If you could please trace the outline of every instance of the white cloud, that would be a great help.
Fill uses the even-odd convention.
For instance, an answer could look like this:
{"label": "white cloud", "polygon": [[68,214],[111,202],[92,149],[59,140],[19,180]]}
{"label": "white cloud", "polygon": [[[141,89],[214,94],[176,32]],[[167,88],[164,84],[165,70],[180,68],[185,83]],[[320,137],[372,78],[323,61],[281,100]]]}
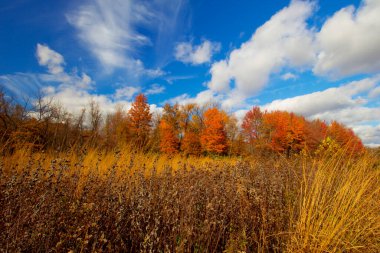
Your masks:
{"label": "white cloud", "polygon": [[[69,73],[65,72],[64,67],[65,61],[63,56],[59,53],[49,47],[50,46],[39,44],[38,42],[36,50],[36,56],[38,61],[40,65],[46,67],[48,71],[48,74],[42,74],[38,75],[38,79],[45,82],[55,82],[67,85],[73,85],[79,88],[90,89],[93,82],[90,76],[85,73],[81,73],[79,76],[76,71]],[[30,77],[34,75],[29,75]]]}
{"label": "white cloud", "polygon": [[353,127],[354,132],[360,136],[363,142],[364,143],[368,146],[371,147],[379,147],[380,145],[380,124],[376,125],[361,125]]}
{"label": "white cloud", "polygon": [[165,87],[160,85],[156,83],[155,83],[151,85],[149,89],[148,89],[143,93],[146,95],[151,95],[163,93],[165,91]]}
{"label": "white cloud", "polygon": [[126,87],[120,88],[115,90],[115,95],[114,95],[116,99],[121,99],[131,100],[134,95],[140,92],[140,88],[139,87],[127,86]]}
{"label": "white cloud", "polygon": [[359,81],[355,81],[337,88],[332,88],[308,94],[280,100],[275,100],[264,106],[265,109],[270,110],[281,110],[292,111],[307,116],[311,116],[316,114],[334,110],[348,108],[361,105],[366,102],[362,97],[354,97],[364,92],[369,92],[376,84],[380,80],[377,78],[370,78]]}
{"label": "white cloud", "polygon": [[137,87],[125,87],[116,90],[114,94],[104,95],[94,94],[95,90],[92,86],[93,82],[90,76],[85,73],[78,74],[76,71],[69,73],[65,72],[63,68],[56,71],[57,68],[63,65],[64,59],[62,55],[46,46],[42,46],[38,43],[36,54],[38,60],[40,64],[47,67],[47,74],[17,73],[13,75],[4,75],[0,76],[0,83],[7,89],[20,98],[28,100],[34,99],[41,94],[45,100],[52,100],[60,104],[69,112],[73,114],[79,114],[83,108],[87,107],[90,101],[92,100],[98,103],[103,113],[113,112],[117,104],[122,104],[128,108],[131,104],[131,100],[133,95],[141,90]]}
{"label": "white cloud", "polygon": [[50,49],[48,46],[44,45],[38,43],[37,46],[36,54],[38,61],[39,64],[48,68],[49,72],[50,73],[55,75],[58,74],[62,73],[64,70],[63,66],[64,64],[64,59],[62,55]]}
{"label": "white cloud", "polygon": [[71,113],[75,115],[80,113],[82,109],[87,107],[92,100],[99,104],[99,106],[103,114],[110,113],[114,111],[117,104],[122,104],[128,108],[129,108],[131,103],[130,101],[121,99],[113,100],[111,96],[94,94],[90,94],[87,90],[78,89],[72,86],[59,86],[55,92],[44,97],[48,100],[52,98],[54,101],[58,102],[66,109]]}
{"label": "white cloud", "polygon": [[208,87],[212,90],[216,92],[219,92],[228,91],[230,87],[230,70],[225,60],[223,60],[213,64],[210,71],[211,75],[211,81],[208,83]]}
{"label": "white cloud", "polygon": [[182,76],[170,75],[172,76],[167,76],[163,78],[170,84],[172,84],[177,81],[182,80],[186,80],[195,78],[197,76],[190,75],[186,75]]}
{"label": "white cloud", "polygon": [[314,7],[313,3],[305,1],[292,1],[290,5],[272,16],[270,20],[256,30],[250,40],[242,44],[241,47],[232,51],[227,59],[213,64],[210,72],[212,76],[211,80],[208,84],[209,88],[217,92],[227,92],[230,88],[231,82],[234,81],[235,94],[241,94],[247,97],[254,95],[264,87],[268,81],[270,74],[280,70],[283,66],[292,67],[300,67],[311,66],[315,58],[312,31],[308,29],[306,21],[312,14]]}
{"label": "white cloud", "polygon": [[[250,39],[229,54],[227,58],[213,64],[210,69],[211,79],[207,84],[208,88],[218,94],[223,94],[226,99],[225,105],[241,108],[245,105],[244,100],[256,95],[267,85],[272,74],[280,72],[283,68],[300,71],[312,69],[315,74],[339,77],[343,77],[355,74],[362,74],[380,71],[380,51],[378,46],[380,42],[380,2],[376,0],[365,0],[357,10],[352,6],[344,8],[337,12],[323,24],[319,32],[316,27],[308,27],[307,22],[314,12],[315,3],[307,1],[292,1],[289,6],[284,8],[270,18],[267,22],[257,29]],[[298,77],[293,72],[287,72],[280,77],[284,80],[294,79]],[[345,101],[354,101],[348,97],[338,96],[338,100],[344,107]],[[370,98],[376,97],[380,92],[377,87],[369,94]],[[328,103],[321,103],[321,108],[326,107]],[[291,108],[291,103],[286,106]],[[334,94],[330,90],[328,94]]]}
{"label": "white cloud", "polygon": [[284,74],[281,76],[281,79],[286,80],[292,80],[297,79],[297,75],[294,74],[290,72],[288,72]]}
{"label": "white cloud", "polygon": [[133,65],[137,63],[128,56],[134,52],[136,47],[150,43],[149,39],[135,30],[135,22],[145,22],[144,15],[148,11],[142,6],[136,5],[130,0],[98,0],[82,5],[76,10],[67,15],[68,21],[78,30],[80,38],[98,60],[102,63],[104,67],[125,67],[126,64]]}
{"label": "white cloud", "polygon": [[371,91],[369,94],[370,99],[371,98],[375,98],[380,96],[380,86],[378,87],[377,87],[372,90]]}
{"label": "white cloud", "polygon": [[336,120],[347,125],[351,127],[368,123],[379,120],[380,116],[380,108],[376,107],[375,108],[363,106],[356,106],[349,108],[344,108],[337,110],[327,111],[313,115],[312,119],[313,118],[318,119],[316,118],[322,119],[328,121]]}
{"label": "white cloud", "polygon": [[200,45],[195,46],[190,42],[184,42],[177,44],[177,45],[175,49],[175,58],[180,61],[186,63],[190,63],[194,65],[198,65],[210,62],[214,53],[217,53],[220,49],[220,44],[218,43],[211,42],[207,40],[203,41]]}
{"label": "white cloud", "polygon": [[[144,1],[122,0],[95,0],[93,1],[87,1],[76,8],[68,12],[66,16],[69,23],[76,28],[79,38],[83,44],[102,65],[103,70],[111,72],[115,69],[126,69],[129,75],[141,76],[150,75],[157,76],[157,70],[146,69],[140,58],[141,50],[143,46],[151,46],[156,48],[158,58],[165,58],[169,54],[168,47],[171,51],[177,34],[183,31],[181,22],[183,18],[182,12],[186,6],[187,0],[166,0]],[[155,34],[155,36],[149,37],[141,32],[142,28]],[[165,59],[157,59],[157,62],[161,61],[165,62]],[[164,64],[157,63],[158,68]]]}
{"label": "white cloud", "polygon": [[380,0],[364,0],[358,10],[353,6],[349,6],[341,9],[324,23],[319,33],[316,35],[319,48],[318,59],[314,68],[314,72],[319,75],[327,75],[336,78],[357,74],[370,73],[374,73],[380,70],[380,12]]}
{"label": "white cloud", "polygon": [[220,95],[216,95],[213,91],[209,90],[205,90],[205,91],[199,93],[194,97],[192,97],[188,94],[183,94],[173,98],[167,100],[162,103],[166,103],[173,104],[177,103],[182,105],[192,103],[196,103],[200,105],[203,105],[207,103],[217,102],[221,101],[221,97]]}

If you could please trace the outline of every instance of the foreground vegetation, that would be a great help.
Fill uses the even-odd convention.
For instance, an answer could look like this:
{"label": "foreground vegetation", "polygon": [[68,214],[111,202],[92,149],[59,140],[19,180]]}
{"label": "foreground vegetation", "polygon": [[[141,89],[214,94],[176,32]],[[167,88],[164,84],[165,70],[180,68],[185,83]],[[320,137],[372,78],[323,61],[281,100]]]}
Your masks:
{"label": "foreground vegetation", "polygon": [[306,154],[300,154],[290,159],[279,156],[264,159],[259,157],[240,158],[167,156],[154,153],[143,154],[124,147],[110,152],[94,149],[77,152],[32,152],[26,149],[19,149],[12,154],[1,157],[0,172],[0,248],[6,252],[22,251],[43,252],[51,251],[66,252],[120,251],[133,252],[284,252],[378,252],[380,248],[380,177],[379,160],[371,155],[352,158],[343,152],[322,154],[318,157],[311,158]]}

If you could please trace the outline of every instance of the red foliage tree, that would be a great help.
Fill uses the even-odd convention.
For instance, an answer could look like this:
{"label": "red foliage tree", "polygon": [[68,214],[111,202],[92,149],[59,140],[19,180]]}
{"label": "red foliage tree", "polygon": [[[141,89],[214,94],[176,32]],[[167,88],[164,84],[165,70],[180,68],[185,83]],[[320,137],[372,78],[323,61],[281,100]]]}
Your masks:
{"label": "red foliage tree", "polygon": [[225,129],[225,114],[224,114],[216,108],[212,108],[205,111],[204,116],[204,128],[201,135],[200,139],[203,150],[211,153],[222,154],[226,152],[227,148],[227,135]]}
{"label": "red foliage tree", "polygon": [[242,125],[242,132],[244,136],[247,140],[249,144],[250,148],[250,152],[252,152],[254,147],[257,143],[259,138],[261,137],[263,124],[263,114],[260,109],[259,107],[255,106],[245,114]]}
{"label": "red foliage tree", "polygon": [[327,135],[327,130],[328,126],[325,122],[318,119],[317,120],[309,121],[306,122],[306,128],[305,126],[306,136],[306,144],[309,150],[314,151],[315,151],[326,137]]}

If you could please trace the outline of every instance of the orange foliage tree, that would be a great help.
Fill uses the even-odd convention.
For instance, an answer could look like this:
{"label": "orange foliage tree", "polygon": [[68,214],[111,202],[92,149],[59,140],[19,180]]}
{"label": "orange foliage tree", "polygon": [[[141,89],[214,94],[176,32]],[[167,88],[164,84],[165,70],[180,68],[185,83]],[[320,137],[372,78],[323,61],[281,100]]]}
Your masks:
{"label": "orange foliage tree", "polygon": [[361,153],[364,149],[364,147],[361,140],[354,133],[351,129],[347,128],[342,124],[339,123],[335,121],[333,121],[329,126],[327,131],[327,135],[332,139],[336,141],[341,147],[346,148],[349,152],[356,153]]}
{"label": "orange foliage tree", "polygon": [[227,135],[225,129],[225,114],[220,111],[216,108],[211,108],[206,110],[204,114],[204,128],[201,134],[200,140],[203,150],[211,153],[222,154],[226,152],[227,148]]}
{"label": "orange foliage tree", "polygon": [[284,152],[286,148],[288,123],[287,114],[284,112],[278,111],[269,113],[265,113],[263,118],[264,122],[265,136],[268,145],[271,150],[278,152]]}
{"label": "orange foliage tree", "polygon": [[306,122],[304,118],[288,112],[282,111],[273,111],[275,112],[264,113],[264,128],[266,132],[266,138],[268,142],[269,148],[277,152],[285,152],[288,156],[292,152],[300,152],[305,145],[305,132]]}
{"label": "orange foliage tree", "polygon": [[181,146],[181,150],[187,155],[200,155],[202,150],[201,146],[199,133],[193,128],[189,128],[191,129],[187,129],[184,135]]}
{"label": "orange foliage tree", "polygon": [[289,155],[290,152],[295,152],[297,153],[301,151],[305,147],[306,141],[305,143],[306,137],[306,121],[304,117],[296,115],[297,114],[291,113],[289,115],[289,121],[287,137],[287,154]]}
{"label": "orange foliage tree", "polygon": [[160,122],[159,128],[160,132],[160,151],[168,154],[172,154],[178,152],[179,144],[178,135],[175,133],[177,132],[175,128],[164,119]]}
{"label": "orange foliage tree", "polygon": [[164,113],[161,120],[159,127],[160,137],[160,148],[161,152],[168,153],[168,154],[175,153],[179,150],[179,108],[177,104],[173,106],[166,104],[164,107]]}
{"label": "orange foliage tree", "polygon": [[148,140],[151,127],[151,123],[152,115],[150,112],[149,104],[147,103],[147,99],[142,93],[136,96],[135,100],[132,104],[132,106],[128,113],[129,118],[130,130],[133,140],[137,146],[141,148],[141,147],[145,146]]}

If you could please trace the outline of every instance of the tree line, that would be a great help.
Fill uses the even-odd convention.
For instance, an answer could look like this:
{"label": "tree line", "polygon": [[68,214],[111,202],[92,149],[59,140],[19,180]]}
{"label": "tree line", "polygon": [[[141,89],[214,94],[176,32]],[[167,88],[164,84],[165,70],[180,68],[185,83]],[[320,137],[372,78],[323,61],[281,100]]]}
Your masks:
{"label": "tree line", "polygon": [[242,155],[280,153],[288,156],[304,151],[312,153],[321,149],[345,147],[351,153],[359,153],[363,151],[364,147],[361,141],[352,130],[335,121],[328,124],[320,120],[307,120],[302,116],[284,111],[262,111],[259,107],[255,106],[245,114],[243,121],[240,125],[236,117],[222,110],[215,104],[197,105],[199,104],[174,105],[166,104],[161,113],[152,114],[146,97],[142,94],[137,95],[129,110],[125,111],[122,106],[117,106],[112,114],[103,115],[97,103],[93,101],[77,115],[70,114],[63,107],[56,104],[52,100],[36,99],[31,106],[24,106],[9,99],[4,93],[0,91],[0,141],[2,148],[2,152],[11,152],[18,148],[27,146],[34,149],[43,150],[51,149],[61,151],[77,148],[94,147],[112,149],[123,144],[128,144],[139,150],[165,153],[170,155],[178,153],[198,156],[203,154],[222,155]]}

